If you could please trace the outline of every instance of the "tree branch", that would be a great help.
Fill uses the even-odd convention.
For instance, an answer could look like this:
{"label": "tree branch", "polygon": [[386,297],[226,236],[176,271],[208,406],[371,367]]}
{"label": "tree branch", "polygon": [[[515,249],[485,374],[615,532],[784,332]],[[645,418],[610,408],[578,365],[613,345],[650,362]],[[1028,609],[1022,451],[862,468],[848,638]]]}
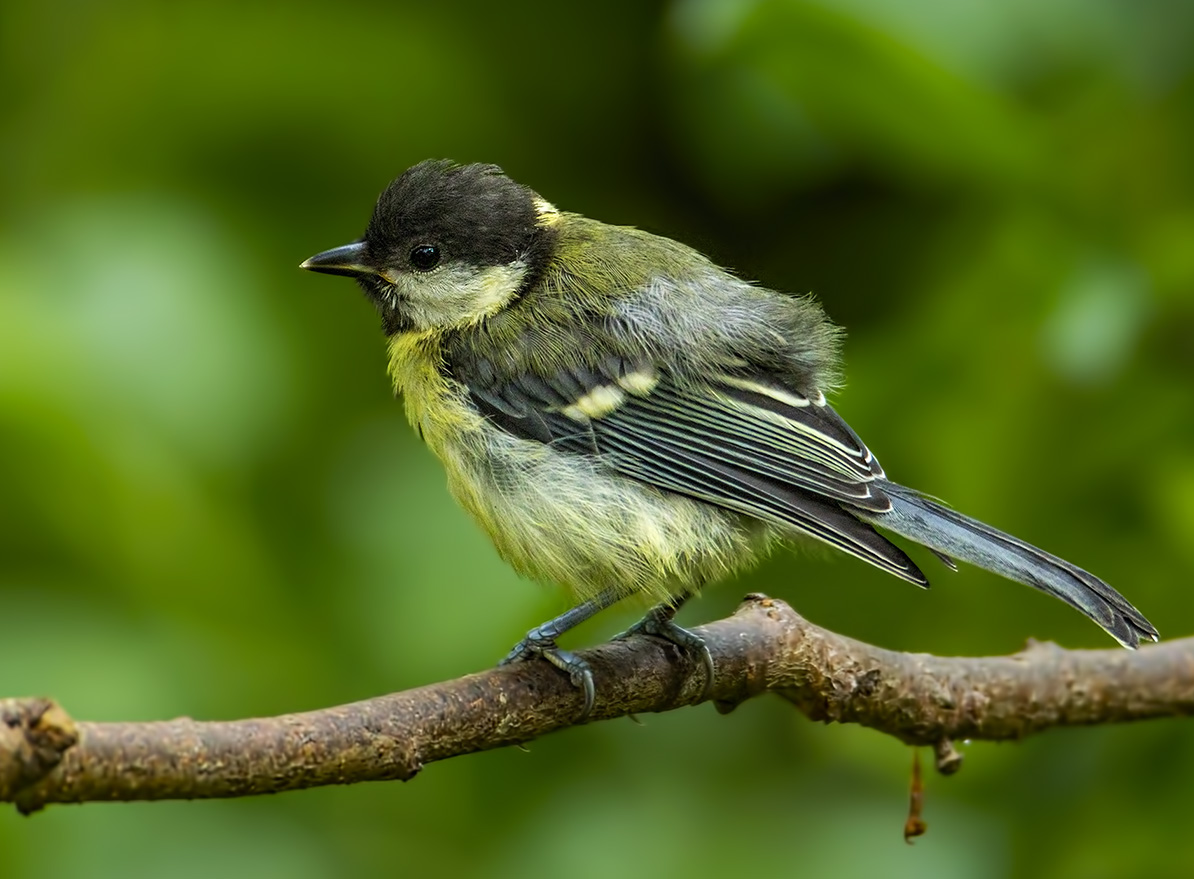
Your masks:
{"label": "tree branch", "polygon": [[[150,723],[77,723],[46,699],[0,700],[0,798],[27,813],[54,802],[229,797],[373,780],[410,779],[428,762],[523,742],[574,724],[583,698],[556,669],[543,662],[526,662],[353,704],[275,718],[203,723],[186,718]],[[1013,740],[1051,727],[1119,722],[1194,713],[1194,637],[1128,652],[1121,649],[1070,651],[1040,642],[1008,657],[952,658],[889,651],[846,638],[809,623],[781,601],[751,594],[731,617],[695,629],[706,639],[717,669],[710,695],[723,712],[760,693],[777,692],[814,720],[863,724],[912,744],[936,747],[938,770],[951,773],[961,763],[951,739]],[[704,685],[702,668],[667,642],[645,636],[584,650],[598,686],[593,720],[674,709],[700,701]]]}

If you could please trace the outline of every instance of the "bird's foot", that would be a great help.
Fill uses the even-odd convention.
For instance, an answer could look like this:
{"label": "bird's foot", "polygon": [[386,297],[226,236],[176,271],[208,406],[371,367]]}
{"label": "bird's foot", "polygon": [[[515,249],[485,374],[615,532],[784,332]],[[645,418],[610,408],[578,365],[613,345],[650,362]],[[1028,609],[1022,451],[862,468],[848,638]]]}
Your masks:
{"label": "bird's foot", "polygon": [[705,671],[705,684],[701,696],[701,701],[707,700],[711,694],[714,677],[714,665],[712,656],[705,639],[690,630],[678,625],[673,619],[678,607],[675,605],[664,603],[651,608],[641,620],[627,630],[616,636],[613,640],[622,640],[638,634],[652,635],[664,639],[689,652],[697,655]]}
{"label": "bird's foot", "polygon": [[579,719],[580,723],[587,720],[595,704],[595,686],[590,665],[570,651],[564,650],[557,646],[554,639],[543,631],[544,627],[538,627],[528,632],[525,638],[519,642],[499,664],[504,665],[527,660],[536,657],[541,657],[568,675],[572,685],[582,691],[584,699],[583,709]]}

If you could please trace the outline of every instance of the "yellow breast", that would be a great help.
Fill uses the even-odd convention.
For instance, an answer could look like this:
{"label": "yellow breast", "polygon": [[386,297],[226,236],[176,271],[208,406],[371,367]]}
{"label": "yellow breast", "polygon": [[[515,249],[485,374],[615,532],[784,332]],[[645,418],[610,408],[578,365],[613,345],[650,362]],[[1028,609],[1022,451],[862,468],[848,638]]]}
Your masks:
{"label": "yellow breast", "polygon": [[440,444],[443,438],[480,430],[482,418],[463,402],[442,371],[443,360],[439,333],[430,331],[399,334],[390,337],[388,345],[388,371],[396,390],[403,397],[408,419],[440,457],[444,457]]}
{"label": "yellow breast", "polygon": [[446,468],[449,490],[490,536],[501,555],[521,573],[534,579],[566,585],[581,600],[610,587],[657,602],[750,563],[767,542],[766,529],[731,513],[647,486],[613,473],[592,457],[561,453],[549,445],[521,439],[493,425],[468,404],[465,390],[444,375],[439,337],[429,332],[391,337],[389,370],[397,391],[403,395],[409,419]]}

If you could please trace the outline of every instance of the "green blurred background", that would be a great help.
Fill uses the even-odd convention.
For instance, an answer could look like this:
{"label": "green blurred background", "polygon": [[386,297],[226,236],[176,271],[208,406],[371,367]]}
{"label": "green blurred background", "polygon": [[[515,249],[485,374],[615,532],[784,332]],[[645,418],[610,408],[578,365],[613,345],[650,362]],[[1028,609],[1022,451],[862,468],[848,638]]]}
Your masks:
{"label": "green blurred background", "polygon": [[[529,626],[566,607],[559,591],[518,580],[444,491],[442,471],[411,433],[389,391],[377,318],[352,284],[298,271],[302,258],[359,236],[382,186],[426,156],[495,162],[563,208],[681,238],[763,284],[816,295],[847,330],[848,388],[835,402],[896,477],[1093,569],[1125,592],[1169,638],[1194,633],[1194,165],[1194,3],[1157,0],[860,0],[566,4],[7,2],[0,16],[0,695],[50,694],[84,719],[231,718],[316,708],[459,675],[494,663]],[[910,849],[901,840],[911,754],[895,741],[862,729],[813,725],[778,700],[757,700],[724,718],[708,707],[574,729],[531,745],[432,765],[416,781],[310,791],[245,801],[53,807],[29,820],[0,810],[0,875],[331,877],[345,875],[792,875],[1101,877],[1189,875],[1194,868],[1194,735],[1187,722],[1053,732],[1018,745],[972,744],[961,775],[927,780],[929,835]],[[919,553],[937,588],[923,593],[852,560],[779,552],[751,577],[716,588],[683,614],[690,624],[727,614],[747,590],[779,595],[819,624],[890,647],[947,654],[1013,652],[1031,636],[1076,646],[1111,647],[1101,631],[1060,603],[971,568],[954,575]],[[567,643],[597,642],[635,619],[632,607],[605,613]]]}

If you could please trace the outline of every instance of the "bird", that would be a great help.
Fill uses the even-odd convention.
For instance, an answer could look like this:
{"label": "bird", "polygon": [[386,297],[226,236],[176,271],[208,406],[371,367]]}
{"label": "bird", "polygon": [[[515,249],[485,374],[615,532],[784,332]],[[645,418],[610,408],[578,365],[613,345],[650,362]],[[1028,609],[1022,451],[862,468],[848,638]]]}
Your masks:
{"label": "bird", "polygon": [[674,621],[679,606],[707,585],[748,569],[774,544],[810,537],[922,588],[929,580],[907,553],[876,528],[923,546],[952,568],[958,559],[1053,595],[1083,613],[1128,649],[1159,633],[1118,591],[1091,573],[888,478],[876,457],[826,400],[840,385],[840,331],[811,296],[782,293],[741,279],[686,245],[636,228],[612,225],[560,209],[495,166],[428,159],[408,169],[383,190],[361,239],[304,260],[302,269],[354,278],[379,313],[388,348],[388,371],[412,425],[445,467],[449,491],[490,536],[500,555],[523,576],[569,588],[575,603],[568,611],[528,631],[502,663],[545,658],[583,691],[582,719],[590,716],[596,697],[592,671],[582,657],[556,643],[563,633],[630,595],[653,605],[629,633],[659,636],[700,656],[708,694],[715,668],[702,637]]}

